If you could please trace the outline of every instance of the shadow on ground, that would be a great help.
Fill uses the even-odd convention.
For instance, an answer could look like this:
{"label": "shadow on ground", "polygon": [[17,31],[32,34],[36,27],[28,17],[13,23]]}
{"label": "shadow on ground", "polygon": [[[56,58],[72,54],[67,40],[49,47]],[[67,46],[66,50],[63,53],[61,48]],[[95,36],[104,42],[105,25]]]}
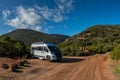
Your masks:
{"label": "shadow on ground", "polygon": [[60,62],[63,63],[72,63],[79,62],[84,60],[86,59],[78,58],[62,58],[64,59]]}

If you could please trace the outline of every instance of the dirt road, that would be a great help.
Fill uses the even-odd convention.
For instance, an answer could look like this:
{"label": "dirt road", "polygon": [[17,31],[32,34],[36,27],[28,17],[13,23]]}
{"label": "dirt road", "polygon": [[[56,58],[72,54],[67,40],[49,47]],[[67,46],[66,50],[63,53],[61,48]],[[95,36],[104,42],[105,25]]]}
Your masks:
{"label": "dirt road", "polygon": [[98,54],[93,56],[87,57],[71,57],[67,58],[67,57],[63,59],[63,61],[59,63],[57,62],[51,62],[53,63],[45,61],[36,59],[29,60],[30,64],[31,67],[26,68],[23,73],[20,73],[18,74],[16,79],[19,80],[120,80],[120,77],[115,75],[115,74],[112,73],[112,69],[110,67],[109,61],[107,59],[108,54]]}

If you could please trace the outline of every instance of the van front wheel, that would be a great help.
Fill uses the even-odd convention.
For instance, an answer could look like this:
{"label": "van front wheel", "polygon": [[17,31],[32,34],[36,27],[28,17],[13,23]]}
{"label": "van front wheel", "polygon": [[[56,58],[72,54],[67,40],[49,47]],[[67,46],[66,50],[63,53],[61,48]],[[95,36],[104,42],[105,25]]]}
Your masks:
{"label": "van front wheel", "polygon": [[46,59],[47,61],[51,62],[51,60],[50,56],[47,56]]}

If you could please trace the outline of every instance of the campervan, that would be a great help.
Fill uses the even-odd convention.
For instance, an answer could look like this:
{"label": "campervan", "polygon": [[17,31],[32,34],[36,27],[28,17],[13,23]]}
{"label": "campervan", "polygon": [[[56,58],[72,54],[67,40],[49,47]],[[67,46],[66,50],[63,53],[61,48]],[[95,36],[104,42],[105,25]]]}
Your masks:
{"label": "campervan", "polygon": [[55,44],[47,42],[34,42],[36,43],[32,43],[31,46],[31,55],[40,59],[46,59],[48,61],[61,61],[62,59],[62,55],[60,49],[59,51],[59,47],[58,49]]}

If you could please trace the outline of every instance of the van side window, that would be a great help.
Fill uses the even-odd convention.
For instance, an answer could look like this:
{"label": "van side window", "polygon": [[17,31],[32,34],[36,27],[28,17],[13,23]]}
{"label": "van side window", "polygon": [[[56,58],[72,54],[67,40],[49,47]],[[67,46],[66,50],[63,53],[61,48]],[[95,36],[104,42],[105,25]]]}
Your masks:
{"label": "van side window", "polygon": [[37,50],[42,51],[43,49],[43,47],[41,46],[37,47],[32,47],[32,50]]}
{"label": "van side window", "polygon": [[38,47],[32,47],[31,50],[38,50]]}
{"label": "van side window", "polygon": [[48,49],[45,47],[44,46],[44,51],[48,52]]}
{"label": "van side window", "polygon": [[37,47],[32,47],[31,50],[35,50],[36,48]]}
{"label": "van side window", "polygon": [[38,49],[36,50],[43,51],[43,47],[41,46],[36,48]]}

